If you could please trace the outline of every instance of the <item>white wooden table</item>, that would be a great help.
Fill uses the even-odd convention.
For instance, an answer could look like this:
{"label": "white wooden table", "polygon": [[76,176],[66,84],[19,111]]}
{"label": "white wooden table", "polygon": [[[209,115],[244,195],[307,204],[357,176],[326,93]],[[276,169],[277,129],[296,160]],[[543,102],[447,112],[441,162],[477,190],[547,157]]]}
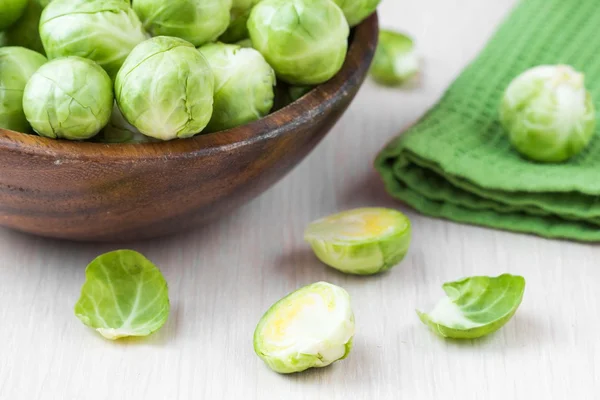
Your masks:
{"label": "white wooden table", "polygon": [[[384,0],[380,9],[382,25],[404,29],[415,35],[426,62],[422,86],[413,90],[389,90],[367,82],[349,111],[315,152],[268,193],[228,217],[189,234],[134,245],[161,267],[169,283],[173,310],[163,330],[145,340],[123,344],[106,341],[80,323],[73,313],[87,263],[97,255],[115,247],[57,242],[0,230],[0,400],[40,399],[67,400],[108,399],[324,399],[463,399],[600,399],[600,249],[595,246],[549,240],[467,226],[426,218],[406,209],[414,224],[414,240],[408,258],[389,274],[363,278],[342,275],[319,264],[302,240],[304,225],[318,217],[352,207],[369,205],[401,207],[387,197],[371,164],[376,153],[392,137],[432,105],[455,76],[476,54],[515,0]],[[343,286],[352,294],[357,323],[355,347],[349,358],[328,368],[282,377],[268,370],[252,351],[252,333],[260,317],[272,303],[295,288],[321,279]],[[496,275],[505,272],[523,274],[528,283],[523,304],[516,316],[503,330],[479,342],[449,343],[431,334],[415,315],[414,308],[428,306],[442,295],[441,283],[474,274]]]}

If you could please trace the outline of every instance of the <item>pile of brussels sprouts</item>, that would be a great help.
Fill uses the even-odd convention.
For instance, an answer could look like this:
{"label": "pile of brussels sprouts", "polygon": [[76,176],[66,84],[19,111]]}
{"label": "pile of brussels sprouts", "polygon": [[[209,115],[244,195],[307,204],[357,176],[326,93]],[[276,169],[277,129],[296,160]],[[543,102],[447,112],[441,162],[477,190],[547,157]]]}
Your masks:
{"label": "pile of brussels sprouts", "polygon": [[3,0],[0,4],[0,120],[1,128],[59,139],[113,142],[138,142],[187,138],[202,132],[215,132],[239,126],[261,118],[273,110],[300,97],[313,87],[330,79],[340,71],[346,56],[350,29],[374,12],[381,0]]}

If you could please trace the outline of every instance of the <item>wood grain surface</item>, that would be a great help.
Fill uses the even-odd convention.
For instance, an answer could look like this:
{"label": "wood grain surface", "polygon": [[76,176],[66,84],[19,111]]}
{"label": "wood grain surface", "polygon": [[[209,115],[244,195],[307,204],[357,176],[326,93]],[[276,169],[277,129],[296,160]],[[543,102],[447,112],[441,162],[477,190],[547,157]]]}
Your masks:
{"label": "wood grain surface", "polygon": [[[383,25],[406,29],[416,36],[426,64],[420,87],[410,90],[389,90],[367,83],[346,115],[316,150],[290,175],[259,198],[235,212],[189,234],[132,245],[159,265],[168,279],[173,307],[170,319],[160,332],[144,340],[115,343],[106,341],[80,323],[72,312],[84,279],[84,266],[99,253],[116,248],[110,245],[75,244],[32,237],[0,229],[0,400],[207,399],[364,400],[463,400],[598,399],[600,391],[600,251],[598,247],[466,226],[420,216],[389,200],[371,166],[376,152],[397,132],[420,116],[477,52],[515,1],[511,0],[384,0],[380,12]],[[355,347],[349,358],[326,369],[282,377],[268,370],[252,351],[252,333],[263,312],[274,302],[297,287],[323,279],[342,286],[352,295],[357,324]],[[332,212],[363,205],[391,206],[405,210],[413,221],[414,239],[407,259],[388,274],[367,278],[344,276],[321,265],[303,242],[302,231],[309,221]],[[468,275],[481,274],[495,275],[506,272],[524,275],[528,284],[522,305],[514,319],[499,332],[480,341],[454,342],[438,339],[420,323],[413,309],[428,306],[442,296],[441,283]]]}

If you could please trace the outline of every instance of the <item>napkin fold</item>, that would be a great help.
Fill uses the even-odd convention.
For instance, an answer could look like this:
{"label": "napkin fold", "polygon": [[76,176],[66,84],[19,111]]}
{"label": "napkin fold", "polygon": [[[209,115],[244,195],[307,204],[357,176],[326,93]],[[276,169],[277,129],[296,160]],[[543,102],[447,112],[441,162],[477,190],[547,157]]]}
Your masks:
{"label": "napkin fold", "polygon": [[583,241],[600,241],[600,133],[598,128],[591,145],[580,154],[565,163],[555,164],[536,163],[522,158],[512,147],[498,120],[498,111],[504,90],[517,75],[534,66],[545,64],[567,64],[586,74],[586,85],[600,110],[600,4],[598,0],[522,0],[509,15],[474,62],[467,67],[435,106],[416,124],[389,144],[377,157],[375,164],[391,195],[426,215],[506,230],[530,233],[552,238],[562,238]]}

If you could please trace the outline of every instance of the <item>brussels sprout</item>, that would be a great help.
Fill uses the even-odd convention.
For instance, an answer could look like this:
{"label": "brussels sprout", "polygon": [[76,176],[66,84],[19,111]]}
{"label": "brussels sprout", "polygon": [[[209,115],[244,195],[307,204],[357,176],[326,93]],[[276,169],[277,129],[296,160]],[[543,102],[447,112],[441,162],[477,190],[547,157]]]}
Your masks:
{"label": "brussels sprout", "polygon": [[500,121],[507,133],[512,144],[522,155],[536,161],[545,162],[560,162],[568,159],[582,151],[590,142],[596,127],[595,108],[590,94],[585,90],[584,75],[565,65],[552,66],[545,65],[533,68],[514,79],[505,92],[500,109]]}
{"label": "brussels sprout", "polygon": [[442,337],[457,339],[475,339],[497,331],[509,321],[517,310],[522,300],[525,288],[525,279],[520,276],[506,274],[496,277],[476,276],[454,282],[444,283],[443,288],[447,296],[440,300],[429,314],[416,311],[422,322],[428,326],[433,332]]}
{"label": "brussels sprout", "polygon": [[52,0],[37,0],[37,2],[43,7],[41,8],[45,8]]}
{"label": "brussels sprout", "polygon": [[228,27],[230,19],[231,0],[135,0],[133,4],[133,8],[143,22],[145,28],[154,36],[175,36],[188,41],[197,46],[213,41],[219,37]]}
{"label": "brussels sprout", "polygon": [[75,306],[75,314],[84,324],[94,329],[104,337],[111,340],[132,336],[147,336],[161,328],[168,318],[170,307],[167,282],[158,268],[150,261],[141,254],[131,250],[118,250],[99,256],[88,265],[85,272],[86,280],[81,290],[81,296]]}
{"label": "brussels sprout", "polygon": [[25,47],[45,55],[45,53],[39,33],[39,24],[41,15],[43,8],[37,0],[29,0],[24,13],[20,19],[6,31],[6,41],[9,46],[18,46]]}
{"label": "brussels sprout", "polygon": [[210,121],[206,129],[213,132],[232,128],[261,118],[268,114],[273,106],[274,90],[276,80],[274,71],[259,52],[253,49],[220,43],[204,45],[199,50],[206,58],[215,76],[214,110]]}
{"label": "brussels sprout", "polygon": [[289,83],[297,85],[315,85],[330,80],[341,68],[345,59],[348,45],[349,27],[341,10],[332,1],[314,0],[263,0],[253,8],[248,23],[248,27],[254,48],[261,52],[265,58],[275,70],[279,78]]}
{"label": "brussels sprout", "polygon": [[53,0],[43,11],[40,22],[40,35],[47,54],[50,59],[67,56],[79,56],[93,60],[106,70],[113,79],[127,56],[136,45],[145,40],[147,36],[139,19],[131,8],[129,2],[121,0]]}
{"label": "brussels sprout", "polygon": [[313,86],[289,86],[288,91],[291,102],[293,102],[301,98],[313,89]]}
{"label": "brussels sprout", "polygon": [[351,351],[355,328],[355,323],[349,295],[343,288],[324,282],[318,282],[302,288],[290,294],[273,305],[261,319],[254,333],[254,348],[257,355],[274,371],[283,374],[299,372],[315,367],[324,367],[347,357]]}
{"label": "brussels sprout", "polygon": [[3,47],[7,46],[7,41],[6,37],[5,32],[0,32],[0,47]]}
{"label": "brussels sprout", "polygon": [[305,239],[312,247],[317,257],[324,263],[336,269],[349,274],[366,275],[375,274],[391,269],[403,260],[408,251],[411,239],[411,227],[409,219],[403,214],[395,210],[380,208],[361,208],[335,214],[313,222],[307,228],[305,232]]}
{"label": "brussels sprout", "polygon": [[387,30],[381,30],[379,36],[379,41],[371,68],[370,73],[374,80],[382,85],[391,86],[401,85],[416,75],[419,70],[419,61],[416,53],[414,49],[414,44],[411,38],[403,34]]}
{"label": "brussels sprout", "polygon": [[144,143],[158,141],[143,134],[138,130],[126,121],[115,102],[108,125],[97,135],[91,140],[95,142],[106,143]]}
{"label": "brussels sprout", "polygon": [[35,72],[25,87],[23,99],[23,107],[27,119],[33,128],[39,135],[56,139],[85,140],[97,134],[109,121],[114,100],[112,88],[112,82],[106,72],[97,64],[90,60],[79,57],[65,57],[48,62]]}
{"label": "brussels sprout", "polygon": [[2,0],[0,3],[0,31],[5,30],[16,22],[23,14],[27,5],[27,0]]}
{"label": "brussels sprout", "polygon": [[126,120],[144,134],[157,139],[166,140],[191,137],[203,130],[209,122],[213,111],[214,77],[206,58],[190,43],[179,38],[159,36],[148,40],[137,46],[127,58],[115,81],[115,92],[118,105]]}
{"label": "brussels sprout", "polygon": [[248,38],[249,39],[245,39],[241,40],[235,44],[237,45],[244,48],[253,48],[252,41]]}
{"label": "brussels sprout", "polygon": [[0,50],[0,128],[21,132],[30,132],[30,127],[23,110],[23,94],[26,84],[34,73],[47,61],[44,56],[31,50],[20,47],[2,47]]}
{"label": "brussels sprout", "polygon": [[247,26],[247,22],[252,8],[262,0],[233,0],[231,11],[231,22],[225,33],[218,39],[221,41],[227,43],[233,43],[249,37]]}
{"label": "brussels sprout", "polygon": [[333,0],[343,11],[350,26],[353,27],[357,25],[373,13],[376,9],[381,1],[382,0]]}

